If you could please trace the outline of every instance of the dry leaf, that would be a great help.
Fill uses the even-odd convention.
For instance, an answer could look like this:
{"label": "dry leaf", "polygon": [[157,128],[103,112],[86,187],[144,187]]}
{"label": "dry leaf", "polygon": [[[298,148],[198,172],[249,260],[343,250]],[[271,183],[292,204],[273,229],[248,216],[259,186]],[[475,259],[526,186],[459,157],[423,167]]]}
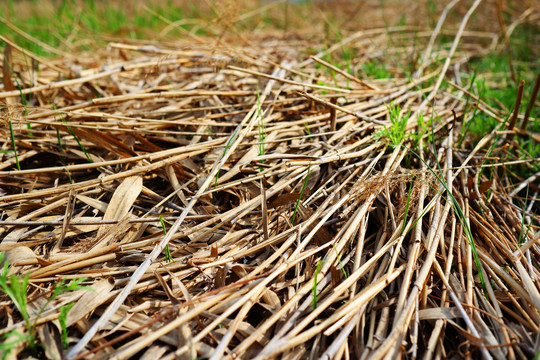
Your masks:
{"label": "dry leaf", "polygon": [[109,295],[113,288],[115,283],[113,278],[106,278],[98,281],[91,286],[91,289],[87,289],[84,294],[75,304],[68,313],[66,321],[67,328],[77,322],[88,314],[94,311],[99,306],[109,299]]}
{"label": "dry leaf", "polygon": [[36,259],[37,258],[35,253],[29,248],[24,246],[20,246],[18,247],[17,247],[7,251],[6,256],[7,259],[12,266],[16,266],[20,262]]}
{"label": "dry leaf", "polygon": [[[141,176],[133,176],[125,179],[118,187],[115,191],[108,205],[103,218],[105,220],[121,219],[126,215],[138,197],[142,189],[143,184],[143,180]],[[112,225],[102,225],[98,231],[97,238],[99,238],[107,232]]]}

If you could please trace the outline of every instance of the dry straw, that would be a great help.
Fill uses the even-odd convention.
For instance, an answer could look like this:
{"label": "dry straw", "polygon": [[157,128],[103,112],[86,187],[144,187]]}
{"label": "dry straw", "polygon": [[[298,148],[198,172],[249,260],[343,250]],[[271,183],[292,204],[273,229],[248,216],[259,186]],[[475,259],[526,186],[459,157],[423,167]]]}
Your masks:
{"label": "dry straw", "polygon": [[[368,30],[355,33],[311,58],[297,52],[295,40],[282,39],[279,47],[213,46],[181,44],[176,48],[115,42],[107,50],[103,66],[58,81],[69,67],[59,60],[49,61],[12,46],[16,56],[3,57],[22,79],[23,89],[1,91],[3,152],[0,159],[0,249],[6,252],[11,274],[29,277],[28,306],[33,310],[61,279],[87,278],[82,284],[89,288],[61,294],[40,315],[30,310],[44,354],[61,354],[71,359],[182,358],[241,359],[347,358],[456,357],[511,359],[532,357],[538,349],[540,294],[538,290],[538,215],[514,206],[516,193],[535,182],[528,178],[513,191],[507,188],[502,169],[509,164],[488,151],[507,129],[500,128],[482,138],[472,150],[456,149],[460,127],[454,118],[464,116],[469,92],[457,79],[450,79],[452,87],[441,91],[441,83],[460,62],[455,60],[482,53],[487,35],[474,37],[464,29],[478,2],[474,3],[462,20],[449,51],[433,54],[433,43],[455,1],[448,6],[434,32],[417,32],[425,48],[418,72],[409,79],[396,68],[392,79],[362,79],[326,60],[347,46],[366,56],[352,61],[354,67],[385,46],[390,36],[407,38],[409,27]],[[25,329],[8,296],[0,297],[0,335]],[[58,348],[60,307],[74,303],[67,317],[68,349]],[[22,54],[36,60],[44,70],[32,84]],[[500,121],[508,116],[474,98],[480,110]],[[399,123],[404,124],[401,134],[391,134]],[[514,127],[511,132],[525,136],[529,133]],[[167,247],[174,261],[168,263],[164,252]],[[21,94],[32,102],[22,107]],[[495,164],[486,169],[486,155]],[[467,34],[467,47],[458,47]],[[423,129],[419,116],[429,125]]]}

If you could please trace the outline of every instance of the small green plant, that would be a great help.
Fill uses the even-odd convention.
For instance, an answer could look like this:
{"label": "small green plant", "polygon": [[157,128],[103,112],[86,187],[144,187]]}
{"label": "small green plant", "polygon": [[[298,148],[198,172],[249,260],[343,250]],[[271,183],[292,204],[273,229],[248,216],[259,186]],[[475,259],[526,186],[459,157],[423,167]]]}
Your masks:
{"label": "small green plant", "polygon": [[308,135],[308,139],[309,141],[313,141],[313,138],[311,136],[311,131],[309,127],[309,125],[306,121],[304,124],[306,131],[306,132]]}
{"label": "small green plant", "polygon": [[[171,255],[169,247],[169,245],[167,244],[164,249],[166,260],[166,262],[173,262],[174,260]],[[166,227],[165,223],[172,225],[169,221],[165,220],[160,214],[160,217],[159,217],[162,227],[164,234],[165,236],[166,234]]]}
{"label": "small green plant", "polygon": [[[426,135],[428,139],[427,143],[430,143],[432,141],[432,137],[430,129],[432,128],[434,120],[433,116],[426,122],[424,119],[423,114],[418,114],[417,119],[417,131],[411,133],[406,137],[411,139],[412,144],[410,145],[412,149],[417,149],[420,143],[421,139]],[[404,160],[405,162],[405,167],[409,168],[411,164],[412,158],[415,157],[411,154],[407,154]],[[393,143],[392,146],[396,146]]]}
{"label": "small green plant", "polygon": [[[321,80],[318,80],[317,83],[318,86],[331,86],[331,84],[329,84]],[[326,90],[321,90],[320,93],[320,95],[324,95],[328,94],[328,91]],[[323,66],[321,65],[317,63],[317,66]],[[304,124],[307,126],[307,123]],[[325,67],[325,69],[329,69],[327,68]]]}
{"label": "small green plant", "polygon": [[389,70],[387,70],[385,63],[380,63],[376,60],[371,61],[363,63],[361,68],[364,73],[368,78],[383,79],[391,78],[392,76]]}
{"label": "small green plant", "polygon": [[14,330],[10,333],[6,334],[0,338],[0,355],[2,360],[6,359],[11,351],[18,343],[23,342],[29,342],[29,336],[26,334],[22,334]]}
{"label": "small green plant", "polygon": [[211,139],[215,139],[215,136],[214,136],[212,131],[210,127],[206,127],[205,130],[209,135]]}
{"label": "small green plant", "polygon": [[[493,130],[499,123],[492,117],[480,112],[479,113],[475,112],[474,117],[470,119],[470,124],[467,124],[467,128],[474,136],[481,136]],[[476,88],[479,99],[487,101],[498,108],[498,104],[491,101],[492,98],[497,98],[508,104],[508,99],[502,99],[509,96],[494,89],[489,88],[486,84],[484,79],[475,78],[474,86]]]}
{"label": "small green plant", "polygon": [[384,137],[388,139],[392,147],[398,146],[402,141],[405,137],[405,131],[408,119],[410,115],[410,110],[405,117],[400,117],[401,108],[397,105],[394,105],[392,101],[387,107],[389,112],[389,116],[391,123],[390,127],[386,127],[380,130],[375,134],[375,138],[379,140]]}
{"label": "small green plant", "polygon": [[69,345],[67,327],[67,316],[72,307],[73,307],[74,303],[70,303],[66,305],[63,305],[60,309],[60,313],[58,319],[61,327],[62,333],[62,342],[64,349],[68,349]]}
{"label": "small green plant", "polygon": [[411,134],[412,137],[414,141],[415,147],[417,146],[420,141],[420,139],[425,136],[423,135],[429,134],[428,141],[426,142],[431,143],[432,139],[430,130],[433,125],[433,117],[430,118],[427,122],[425,121],[424,120],[423,114],[419,114],[417,117],[418,131],[415,133]]}
{"label": "small green plant", "polygon": [[[62,280],[54,286],[50,296],[32,319],[28,310],[27,303],[26,293],[29,282],[29,274],[23,277],[15,275],[9,276],[9,265],[4,252],[0,254],[0,264],[2,264],[2,270],[0,274],[0,291],[8,295],[17,310],[23,319],[25,327],[26,333],[22,334],[15,330],[8,333],[3,336],[3,340],[9,340],[9,343],[4,343],[0,346],[0,350],[3,350],[3,358],[7,357],[12,347],[20,341],[26,342],[32,353],[36,354],[38,345],[36,342],[37,323],[41,315],[47,308],[52,301],[65,292],[88,288],[79,284],[87,278],[76,279],[65,285],[65,280]],[[69,309],[65,311],[67,316]]]}
{"label": "small green plant", "polygon": [[[318,274],[320,273],[322,266],[324,262],[323,260],[320,260],[317,264],[314,275],[312,290],[312,307],[314,311],[317,307],[317,303],[318,301],[317,296],[317,292]],[[347,275],[342,262],[341,263],[341,258],[335,246],[335,244],[333,244],[333,248],[336,254],[336,257],[345,278],[347,278]]]}

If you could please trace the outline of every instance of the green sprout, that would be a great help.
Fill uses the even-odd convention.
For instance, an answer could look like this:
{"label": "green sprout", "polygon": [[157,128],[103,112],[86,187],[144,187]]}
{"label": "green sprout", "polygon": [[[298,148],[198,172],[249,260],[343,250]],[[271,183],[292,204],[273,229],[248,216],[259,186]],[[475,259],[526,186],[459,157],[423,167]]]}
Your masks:
{"label": "green sprout", "polygon": [[405,137],[405,131],[407,124],[409,118],[410,112],[404,117],[400,117],[401,108],[392,102],[387,106],[391,123],[391,127],[385,127],[377,132],[374,137],[378,140],[383,137],[387,138],[390,142],[392,147],[398,146],[402,141]]}
{"label": "green sprout", "polygon": [[[0,291],[6,294],[11,300],[23,319],[27,334],[22,334],[15,330],[8,333],[3,336],[4,343],[0,345],[0,350],[3,350],[2,358],[6,358],[14,345],[22,341],[27,343],[32,353],[36,354],[38,345],[36,342],[37,323],[42,314],[52,301],[62,294],[66,292],[82,289],[88,289],[88,287],[79,284],[87,279],[85,278],[73,279],[68,285],[62,280],[54,286],[50,296],[35,316],[31,318],[27,305],[26,291],[29,284],[29,273],[23,277],[16,275],[9,276],[9,265],[4,252],[0,253],[0,264],[3,264],[0,273]],[[69,310],[64,310],[66,315]]]}
{"label": "green sprout", "polygon": [[291,224],[295,225],[294,224],[295,217],[300,203],[302,197],[305,190],[306,189],[310,174],[310,166],[309,164],[307,174],[300,192],[299,196],[297,200],[293,214],[291,218]]}
{"label": "green sprout", "polygon": [[68,131],[73,137],[76,141],[80,148],[83,152],[90,163],[93,163],[93,161],[89,154],[88,153],[85,147],[82,143],[80,139],[74,132],[71,128],[71,127],[67,125],[67,122],[65,118],[62,118],[61,121],[65,124]]}
{"label": "green sprout", "polygon": [[[166,262],[173,262],[174,260],[171,255],[169,247],[169,245],[167,244],[164,249],[166,260]],[[159,217],[162,227],[164,234],[165,236],[166,234],[166,227],[165,223],[171,225],[173,224],[166,220],[160,215],[160,217]]]}
{"label": "green sprout", "polygon": [[317,282],[318,274],[320,273],[323,262],[322,260],[317,263],[316,271],[315,269],[313,284],[312,289],[312,307],[314,311],[317,307]]}
{"label": "green sprout", "polygon": [[68,303],[70,304],[63,305],[60,309],[60,313],[58,318],[61,328],[62,332],[61,337],[62,335],[62,342],[64,349],[68,349],[69,345],[67,327],[67,316],[72,307],[73,307],[74,303]]}
{"label": "green sprout", "polygon": [[18,170],[21,170],[20,164],[18,159],[16,143],[13,130],[12,123],[10,119],[8,122],[9,123],[10,135],[12,145],[15,158],[16,166]]}

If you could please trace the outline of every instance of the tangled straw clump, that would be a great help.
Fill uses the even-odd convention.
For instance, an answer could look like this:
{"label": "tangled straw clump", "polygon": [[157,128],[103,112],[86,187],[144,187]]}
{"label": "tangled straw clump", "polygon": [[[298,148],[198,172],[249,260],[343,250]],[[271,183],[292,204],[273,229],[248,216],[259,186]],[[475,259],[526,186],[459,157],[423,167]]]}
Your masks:
{"label": "tangled straw clump", "polygon": [[[222,47],[183,42],[175,46],[111,43],[105,53],[79,58],[78,65],[56,60],[41,64],[37,81],[33,81],[31,68],[17,56],[8,59],[22,87],[0,92],[3,113],[13,129],[2,123],[3,152],[0,165],[1,251],[6,251],[10,274],[28,279],[28,314],[40,355],[74,358],[122,358],[145,356],[160,358],[323,358],[444,357],[529,358],[538,350],[538,217],[530,207],[517,206],[508,189],[512,184],[505,170],[513,160],[489,149],[509,144],[502,135],[505,113],[487,107],[459,84],[459,78],[446,77],[457,86],[436,90],[436,78],[445,76],[444,65],[426,55],[423,75],[363,80],[318,60],[347,46],[359,53],[386,42],[388,36],[408,36],[405,28],[355,33],[312,57],[304,56],[308,43],[298,39],[276,39],[267,46]],[[474,148],[468,140],[456,146],[471,97],[479,109],[501,123],[500,128],[484,136]],[[1,296],[0,335],[7,336],[28,331],[8,296]],[[83,279],[83,287],[55,295],[42,312],[40,305],[49,299],[59,280]],[[469,57],[482,52],[484,44],[473,37],[459,56]],[[384,135],[398,120],[403,134],[396,143]],[[29,340],[25,338],[4,351],[21,355]],[[430,122],[419,123],[420,114]]]}

